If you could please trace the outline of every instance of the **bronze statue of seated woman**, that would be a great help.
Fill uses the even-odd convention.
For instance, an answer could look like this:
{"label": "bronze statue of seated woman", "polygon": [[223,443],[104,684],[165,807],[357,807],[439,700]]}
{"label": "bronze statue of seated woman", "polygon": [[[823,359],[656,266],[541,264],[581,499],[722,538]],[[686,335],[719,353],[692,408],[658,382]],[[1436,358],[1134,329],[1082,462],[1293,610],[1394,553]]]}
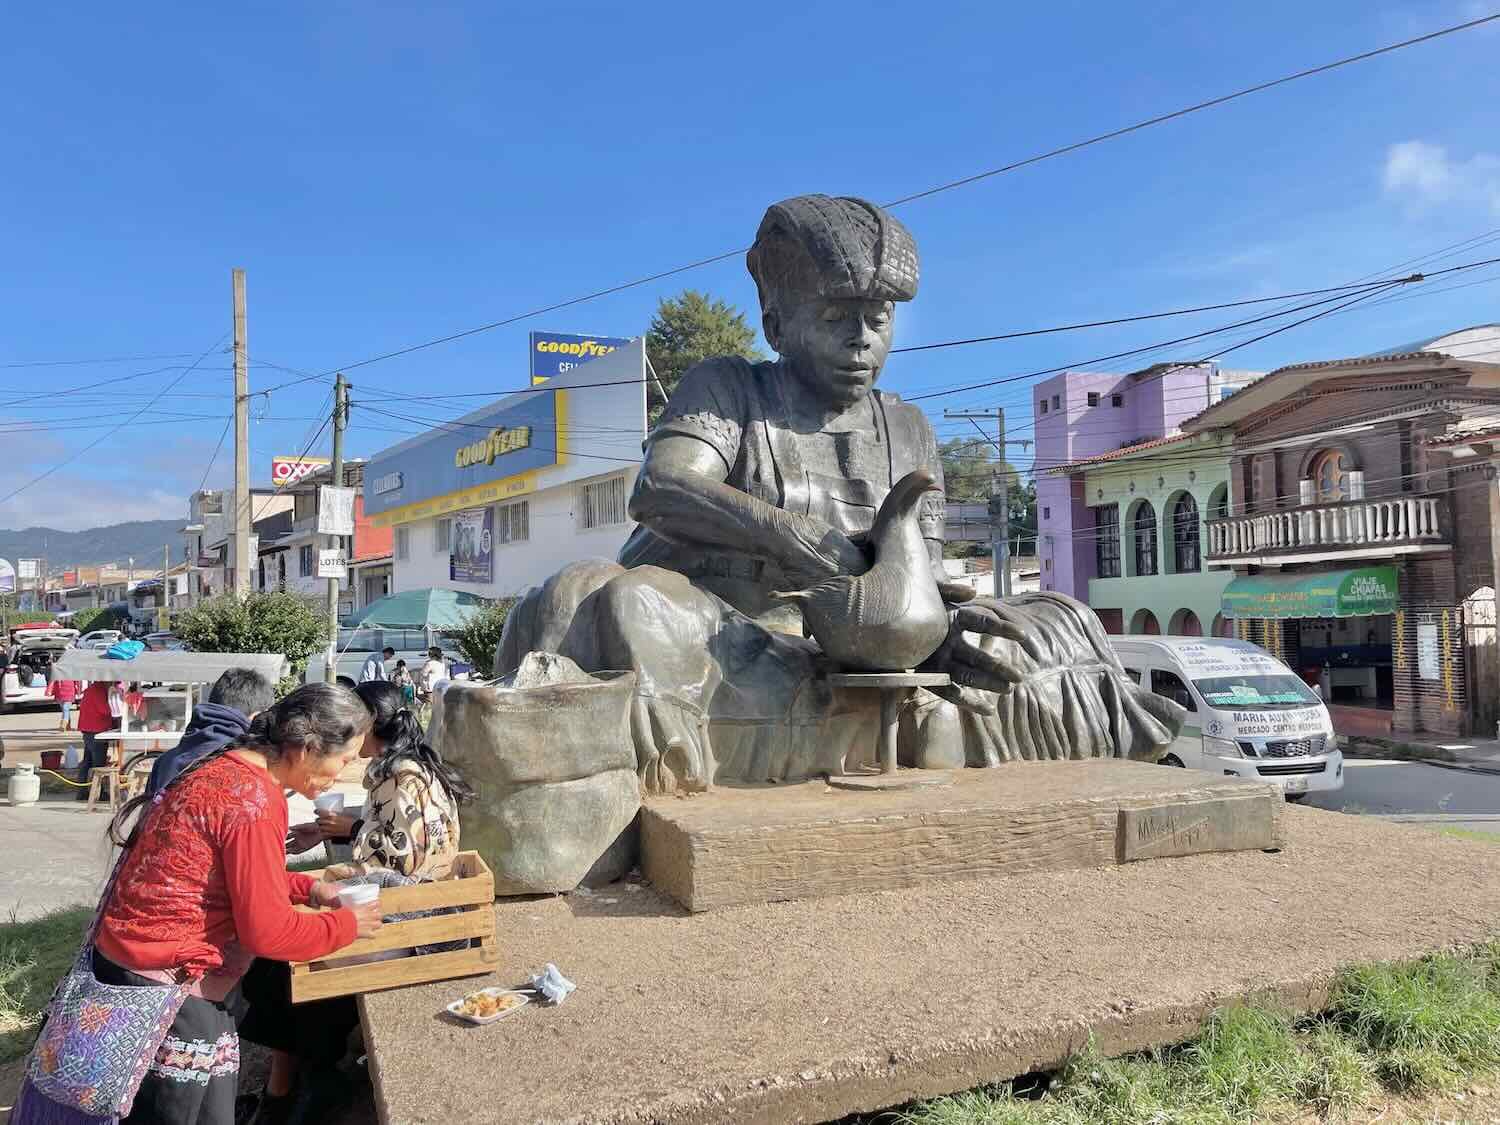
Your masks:
{"label": "bronze statue of seated woman", "polygon": [[[875,387],[891,346],[896,303],[913,299],[918,287],[917,247],[904,225],[865,200],[810,195],[784,200],[768,209],[746,261],[759,290],[765,337],[780,358],[756,364],[733,356],[706,360],[687,372],[649,438],[629,509],[639,525],[615,562],[593,560],[571,565],[525,596],[508,618],[496,664],[503,676],[533,651],[565,655],[586,671],[629,670],[636,674],[630,721],[639,774],[648,791],[701,788],[716,782],[790,781],[842,771],[869,760],[879,713],[865,693],[835,687],[828,674],[852,668],[943,671],[952,685],[916,693],[901,721],[901,760],[922,767],[987,766],[1009,760],[1117,757],[1156,760],[1182,722],[1180,709],[1127,679],[1094,613],[1069,597],[1046,592],[992,600],[942,581],[942,468],[933,431],[922,411]],[[902,522],[903,553],[879,558],[870,534],[884,501],[901,484],[886,523]],[[817,615],[803,609],[821,587]],[[912,628],[890,631],[904,613]]]}

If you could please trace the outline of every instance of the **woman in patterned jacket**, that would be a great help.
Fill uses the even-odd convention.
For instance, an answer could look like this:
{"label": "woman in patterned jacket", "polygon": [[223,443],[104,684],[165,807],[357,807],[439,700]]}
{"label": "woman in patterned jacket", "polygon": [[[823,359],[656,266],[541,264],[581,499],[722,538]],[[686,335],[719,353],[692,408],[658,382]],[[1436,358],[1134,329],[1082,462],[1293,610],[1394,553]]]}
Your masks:
{"label": "woman in patterned jacket", "polygon": [[[366,804],[361,818],[319,811],[317,823],[294,827],[294,850],[306,850],[319,840],[354,841],[354,862],[327,867],[324,880],[362,877],[388,886],[446,877],[460,848],[457,806],[472,799],[474,790],[424,741],[423,732],[400,688],[390,681],[368,681],[355,689],[374,719],[360,754],[371,761],[365,772]],[[287,965],[257,960],[246,976],[244,991],[251,1010],[240,1026],[241,1037],[273,1049],[272,1067],[266,1090],[260,1097],[253,1125],[298,1125],[325,1120],[352,1093],[337,1067],[358,1017],[352,996],[298,1005],[293,1013],[288,1002]]]}

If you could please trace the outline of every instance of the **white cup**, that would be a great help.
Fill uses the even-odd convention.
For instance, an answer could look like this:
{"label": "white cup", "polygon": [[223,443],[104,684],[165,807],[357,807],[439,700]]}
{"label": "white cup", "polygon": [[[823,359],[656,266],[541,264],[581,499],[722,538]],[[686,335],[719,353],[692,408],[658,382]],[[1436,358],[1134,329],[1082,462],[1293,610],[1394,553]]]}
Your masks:
{"label": "white cup", "polygon": [[329,792],[321,795],[314,800],[314,806],[317,811],[337,814],[343,811],[345,800],[344,794],[337,792]]}
{"label": "white cup", "polygon": [[341,887],[338,892],[338,897],[341,907],[354,907],[373,903],[378,901],[380,889],[376,884],[361,884],[345,887]]}

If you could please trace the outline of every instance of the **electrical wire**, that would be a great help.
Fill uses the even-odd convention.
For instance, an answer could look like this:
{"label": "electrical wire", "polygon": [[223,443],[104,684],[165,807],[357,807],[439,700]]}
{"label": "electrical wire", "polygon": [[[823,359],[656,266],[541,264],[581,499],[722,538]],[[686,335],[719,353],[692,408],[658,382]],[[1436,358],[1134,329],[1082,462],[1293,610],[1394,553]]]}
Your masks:
{"label": "electrical wire", "polygon": [[[0,504],[6,503],[80,458],[118,431],[131,424],[147,410],[152,403],[148,403],[135,414],[121,422],[80,449],[76,452],[34,478],[0,498]],[[173,387],[190,373],[230,335],[226,332],[192,364],[175,377],[166,389]]]}
{"label": "electrical wire", "polygon": [[[1351,55],[1254,85],[996,167],[897,198],[884,204],[888,208],[897,207],[1093,146],[1264,91],[1478,27],[1500,19],[1500,11],[1373,49]],[[506,317],[487,323],[341,365],[319,374],[311,374],[267,390],[277,390],[356,369],[483,333],[721,262],[747,252],[743,246],[682,265]]]}

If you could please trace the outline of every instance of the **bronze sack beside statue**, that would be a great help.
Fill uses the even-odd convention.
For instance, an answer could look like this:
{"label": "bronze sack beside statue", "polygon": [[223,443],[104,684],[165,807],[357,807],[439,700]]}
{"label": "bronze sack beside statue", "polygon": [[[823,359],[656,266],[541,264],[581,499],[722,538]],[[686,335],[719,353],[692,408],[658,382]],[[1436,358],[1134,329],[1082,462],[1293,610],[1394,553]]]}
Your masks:
{"label": "bronze sack beside statue", "polygon": [[[866,201],[813,195],[788,199],[769,208],[746,260],[760,292],[765,337],[780,358],[759,364],[732,357],[709,359],[687,372],[645,445],[645,459],[629,507],[639,526],[615,563],[596,559],[569,566],[521,600],[508,619],[497,657],[497,672],[511,674],[529,652],[557,652],[587,671],[632,671],[637,679],[628,720],[640,778],[648,792],[703,788],[717,781],[790,781],[840,771],[871,760],[879,711],[866,695],[833,688],[826,674],[852,667],[900,670],[913,664],[951,675],[953,687],[918,693],[902,718],[901,761],[924,767],[987,766],[1014,759],[1120,757],[1155,761],[1183,721],[1181,709],[1128,680],[1092,610],[1065,596],[1049,592],[991,600],[942,582],[943,477],[935,437],[922,411],[874,387],[891,345],[895,303],[914,298],[919,280],[916,247],[904,225]],[[903,477],[909,481],[893,506],[889,548],[870,542],[878,511]],[[913,628],[890,634],[893,598],[910,608]]]}

